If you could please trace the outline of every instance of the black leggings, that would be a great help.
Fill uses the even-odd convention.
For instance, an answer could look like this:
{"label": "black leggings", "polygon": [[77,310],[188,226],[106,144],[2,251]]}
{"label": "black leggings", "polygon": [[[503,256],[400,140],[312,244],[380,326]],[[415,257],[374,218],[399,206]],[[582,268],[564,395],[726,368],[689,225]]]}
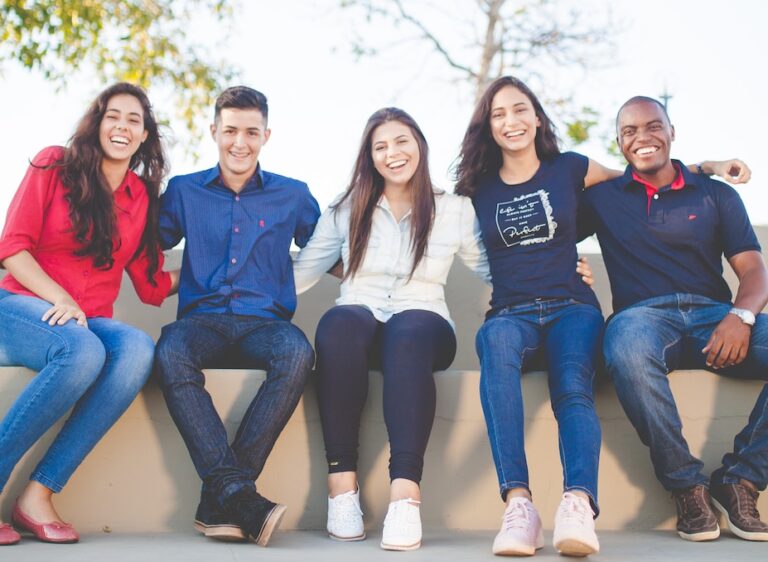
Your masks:
{"label": "black leggings", "polygon": [[435,413],[435,389],[433,371],[446,369],[451,363],[456,351],[455,333],[447,321],[436,313],[420,310],[410,310],[394,315],[386,323],[378,322],[367,308],[354,305],[332,307],[319,321],[316,336],[317,370],[319,406],[330,473],[357,471],[359,425],[368,390],[368,372],[370,367],[380,367],[384,378],[384,415],[390,443],[390,479],[405,478],[419,483],[422,475],[423,460]]}

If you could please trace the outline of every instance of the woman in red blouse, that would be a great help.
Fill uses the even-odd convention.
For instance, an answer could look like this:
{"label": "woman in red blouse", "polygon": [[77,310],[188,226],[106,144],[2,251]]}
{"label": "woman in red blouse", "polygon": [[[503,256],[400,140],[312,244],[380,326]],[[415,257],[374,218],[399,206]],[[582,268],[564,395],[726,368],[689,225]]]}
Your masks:
{"label": "woman in red blouse", "polygon": [[[175,276],[162,271],[162,257],[156,237],[160,185],[166,171],[165,157],[154,115],[144,90],[130,84],[118,83],[103,91],[87,110],[66,147],[47,147],[34,158],[9,208],[0,243],[0,261],[8,273],[0,282],[0,364],[21,365],[37,371],[0,422],[0,493],[19,459],[69,409],[73,412],[34,471],[14,507],[12,517],[15,526],[46,542],[77,542],[79,535],[69,524],[63,523],[52,505],[52,494],[61,490],[79,464],[133,400],[150,374],[154,350],[153,340],[142,331],[110,318],[124,270],[128,273],[142,301],[159,306],[175,284]],[[0,523],[0,544],[13,544],[21,537],[10,525]]]}

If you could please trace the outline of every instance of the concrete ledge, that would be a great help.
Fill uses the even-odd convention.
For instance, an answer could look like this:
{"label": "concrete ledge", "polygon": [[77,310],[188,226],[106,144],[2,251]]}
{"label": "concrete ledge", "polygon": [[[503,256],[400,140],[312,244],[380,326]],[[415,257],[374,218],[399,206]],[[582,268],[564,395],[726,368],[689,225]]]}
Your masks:
{"label": "concrete ledge", "polygon": [[[159,389],[151,382],[78,470],[57,501],[62,514],[87,533],[105,529],[124,532],[190,531],[200,485],[185,447],[169,415]],[[422,515],[425,528],[495,529],[502,509],[478,393],[479,372],[455,370],[437,373],[438,397],[437,414],[425,464]],[[674,505],[653,476],[648,454],[625,417],[610,384],[601,381],[595,396],[604,432],[600,481],[601,516],[597,525],[603,529],[641,529],[668,528],[673,525]],[[311,383],[269,460],[258,486],[266,496],[289,505],[283,527],[290,529],[321,529],[325,526],[326,500],[324,451],[314,388]],[[677,371],[670,376],[691,450],[702,457],[709,471],[718,465],[722,454],[731,448],[733,436],[742,428],[763,383],[724,379],[706,371]],[[545,373],[530,373],[524,377],[527,451],[534,496],[547,528],[551,528],[562,485],[556,424],[550,409]],[[360,472],[367,526],[378,529],[386,512],[388,481],[387,471],[388,449],[381,402],[382,382],[379,373],[371,373],[369,397],[362,424]],[[261,371],[211,370],[207,372],[207,386],[232,435],[264,376]],[[56,426],[19,464],[2,498],[2,515],[7,519],[12,502],[60,426]],[[4,413],[34,373],[23,368],[0,367],[0,416]],[[768,513],[768,493],[759,501],[763,513]]]}

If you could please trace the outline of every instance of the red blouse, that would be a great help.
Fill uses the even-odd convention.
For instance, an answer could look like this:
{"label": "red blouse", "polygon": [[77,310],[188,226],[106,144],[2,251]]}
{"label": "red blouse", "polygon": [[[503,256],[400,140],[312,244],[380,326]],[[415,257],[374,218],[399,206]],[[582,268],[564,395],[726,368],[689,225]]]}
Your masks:
{"label": "red blouse", "polygon": [[[168,272],[158,272],[155,277],[158,286],[152,286],[147,279],[148,260],[145,251],[134,259],[146,223],[149,200],[145,185],[137,175],[130,171],[114,194],[118,239],[113,253],[114,265],[109,269],[95,268],[92,256],[78,256],[74,253],[82,246],[76,240],[69,214],[69,204],[66,199],[67,189],[62,182],[57,168],[43,168],[59,159],[63,153],[62,147],[47,147],[35,157],[11,203],[0,241],[0,261],[27,249],[49,276],[67,291],[89,317],[112,317],[114,303],[118,294],[124,269],[128,273],[139,297],[145,303],[159,306],[167,295],[171,284]],[[0,282],[0,288],[22,295],[37,296],[19,283],[12,275],[8,274]]]}

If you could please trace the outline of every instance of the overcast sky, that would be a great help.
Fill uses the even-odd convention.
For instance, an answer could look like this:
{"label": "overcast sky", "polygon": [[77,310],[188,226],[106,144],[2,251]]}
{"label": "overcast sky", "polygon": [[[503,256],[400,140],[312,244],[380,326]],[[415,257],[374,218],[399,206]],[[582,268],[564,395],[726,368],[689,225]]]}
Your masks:
{"label": "overcast sky", "polygon": [[[350,25],[371,36],[381,31],[350,20],[350,13],[339,14],[337,0],[297,0],[280,2],[248,2],[236,19],[237,24],[218,53],[243,69],[242,82],[263,91],[269,97],[272,137],[260,156],[263,168],[307,181],[323,208],[345,187],[365,121],[371,113],[382,106],[396,105],[410,112],[421,125],[430,144],[432,174],[441,186],[452,189],[447,171],[455,155],[472,109],[472,92],[426,50],[408,44],[381,57],[356,61],[349,52]],[[768,118],[764,109],[767,81],[763,58],[768,49],[768,4],[754,0],[709,1],[703,0],[648,0],[641,2],[561,2],[569,7],[594,5],[596,17],[609,5],[622,30],[617,36],[617,47],[608,67],[550,74],[541,79],[554,90],[566,86],[574,91],[579,102],[599,109],[602,129],[609,128],[618,105],[635,94],[658,96],[666,88],[672,96],[669,112],[678,132],[672,155],[688,162],[709,158],[741,157],[753,168],[753,182],[740,190],[754,224],[768,224],[768,162],[763,134],[768,130]],[[65,143],[83,110],[103,85],[79,76],[67,90],[58,92],[38,76],[7,63],[0,79],[0,119],[5,133],[0,141],[3,174],[0,186],[0,221],[31,157],[44,146]],[[201,159],[196,164],[177,147],[171,153],[172,173],[184,173],[216,164],[215,145],[207,138],[199,148]],[[606,164],[617,165],[606,154],[600,141],[576,149]],[[158,110],[165,102],[149,92]],[[201,117],[202,123],[210,122],[210,114]]]}

